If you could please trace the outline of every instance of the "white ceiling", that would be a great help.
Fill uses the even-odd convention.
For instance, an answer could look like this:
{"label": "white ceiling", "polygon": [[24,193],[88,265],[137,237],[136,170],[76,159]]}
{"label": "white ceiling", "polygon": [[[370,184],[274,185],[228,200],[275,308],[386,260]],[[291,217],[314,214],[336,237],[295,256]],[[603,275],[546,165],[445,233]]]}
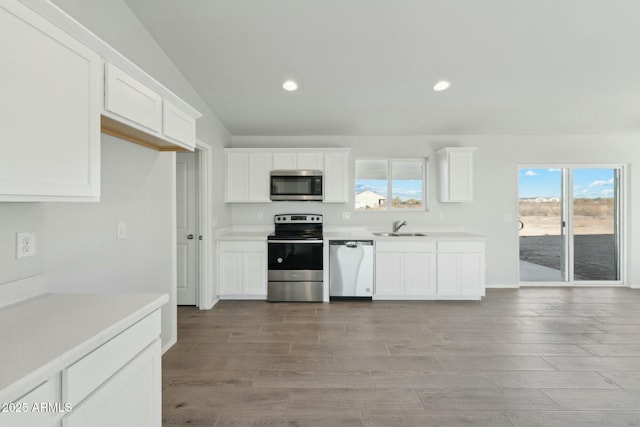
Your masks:
{"label": "white ceiling", "polygon": [[[481,134],[640,134],[640,0],[125,0],[140,20],[233,135],[322,135]],[[295,78],[301,89],[289,94],[280,87],[286,78]],[[452,81],[450,90],[437,94],[431,88],[440,78]]]}

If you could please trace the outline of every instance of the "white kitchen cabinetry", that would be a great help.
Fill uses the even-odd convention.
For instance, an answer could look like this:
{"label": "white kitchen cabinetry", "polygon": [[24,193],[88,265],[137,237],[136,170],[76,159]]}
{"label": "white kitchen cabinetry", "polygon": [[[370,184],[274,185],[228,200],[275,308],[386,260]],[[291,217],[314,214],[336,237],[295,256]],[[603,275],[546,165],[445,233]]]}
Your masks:
{"label": "white kitchen cabinetry", "polygon": [[439,179],[439,198],[440,202],[468,202],[473,201],[473,154],[476,148],[470,147],[451,147],[442,149],[437,151],[437,155]]}
{"label": "white kitchen cabinetry", "polygon": [[350,185],[349,178],[349,157],[350,149],[309,149],[293,151],[287,149],[237,148],[225,149],[225,202],[234,203],[257,203],[270,202],[270,171],[275,170],[289,170],[302,169],[323,171],[323,201],[327,203],[348,203]]}
{"label": "white kitchen cabinetry", "polygon": [[[0,413],[0,427],[22,427],[45,426],[57,426],[64,412],[64,407],[59,404],[62,402],[60,390],[61,385],[60,374],[53,377],[13,402],[13,406],[6,408],[7,412]],[[60,405],[60,411],[45,411],[39,412],[33,410],[35,404],[36,409],[43,403],[49,403]]]}
{"label": "white kitchen cabinetry", "polygon": [[340,150],[342,151],[328,152],[324,153],[324,175],[323,173],[324,190],[323,201],[327,203],[347,203],[349,198],[349,190],[350,186],[348,161],[349,155],[349,150]]}
{"label": "white kitchen cabinetry", "polygon": [[266,299],[267,288],[266,241],[218,241],[218,293],[220,298]]}
{"label": "white kitchen cabinetry", "polygon": [[63,418],[63,427],[98,427],[115,425],[153,427],[161,425],[161,382],[160,311],[157,310],[66,369],[62,373],[62,401],[71,404],[74,410]]}
{"label": "white kitchen cabinetry", "polygon": [[324,159],[322,151],[315,152],[273,152],[273,170],[315,170],[324,171]]}
{"label": "white kitchen cabinetry", "polygon": [[375,299],[408,299],[433,298],[436,294],[436,242],[414,242],[398,241],[394,242],[376,241]]}
{"label": "white kitchen cabinetry", "polygon": [[137,143],[163,151],[180,151],[185,150],[194,151],[196,143],[196,119],[202,116],[194,110],[190,113],[182,110],[145,85],[116,66],[107,62],[104,69],[105,77],[105,85],[104,106],[102,122],[102,130],[106,133]]}
{"label": "white kitchen cabinetry", "polygon": [[100,194],[100,151],[101,59],[99,55],[18,1],[2,0],[0,6],[0,55],[2,59],[2,78],[0,82],[0,111],[2,135],[0,143],[0,201],[98,201]]}
{"label": "white kitchen cabinetry", "polygon": [[225,192],[225,202],[270,202],[270,172],[272,168],[272,154],[268,152],[261,152],[251,153],[247,151],[239,151],[231,149],[225,151],[225,169],[226,173]]}
{"label": "white kitchen cabinetry", "polygon": [[449,297],[478,298],[485,295],[485,242],[438,242],[437,247],[438,251],[437,260],[437,294],[441,297]]}
{"label": "white kitchen cabinetry", "polygon": [[77,406],[63,420],[63,427],[109,427],[113,426],[150,427],[156,427],[161,425],[161,355],[160,340],[156,339],[153,343],[134,358],[115,375],[108,380],[88,398]]}

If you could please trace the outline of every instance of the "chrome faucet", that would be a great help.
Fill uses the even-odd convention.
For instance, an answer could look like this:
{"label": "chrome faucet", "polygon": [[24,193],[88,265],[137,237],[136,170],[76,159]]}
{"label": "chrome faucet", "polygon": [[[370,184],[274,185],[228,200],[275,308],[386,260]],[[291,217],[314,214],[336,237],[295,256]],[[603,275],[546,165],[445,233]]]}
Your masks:
{"label": "chrome faucet", "polygon": [[407,222],[405,221],[396,221],[394,222],[393,223],[393,233],[399,232],[398,231],[399,229],[407,225]]}

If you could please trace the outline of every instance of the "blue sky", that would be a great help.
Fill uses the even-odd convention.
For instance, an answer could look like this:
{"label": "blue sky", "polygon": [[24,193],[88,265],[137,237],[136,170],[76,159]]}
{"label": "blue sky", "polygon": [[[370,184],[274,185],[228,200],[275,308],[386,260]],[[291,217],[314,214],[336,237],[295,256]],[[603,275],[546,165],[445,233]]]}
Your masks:
{"label": "blue sky", "polygon": [[[561,189],[561,169],[535,168],[523,168],[519,170],[519,198],[550,197],[560,197]],[[606,198],[613,197],[614,183],[614,169],[577,169],[573,169],[574,198]]]}

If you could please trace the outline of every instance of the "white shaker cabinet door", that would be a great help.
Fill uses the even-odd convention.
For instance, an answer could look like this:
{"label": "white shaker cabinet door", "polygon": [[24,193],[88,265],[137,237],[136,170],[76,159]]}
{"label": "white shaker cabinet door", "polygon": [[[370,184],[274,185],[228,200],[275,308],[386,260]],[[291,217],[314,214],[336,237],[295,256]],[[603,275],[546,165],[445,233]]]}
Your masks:
{"label": "white shaker cabinet door", "polygon": [[0,153],[0,201],[98,200],[100,193],[100,163],[101,59],[97,54],[57,27],[17,1],[1,0],[0,6],[0,56],[2,63],[0,70]]}
{"label": "white shaker cabinet door", "polygon": [[162,97],[139,82],[117,67],[109,63],[105,63],[105,101],[104,106],[106,111],[114,114],[127,121],[131,124],[143,130],[148,130],[158,134],[162,131]]}
{"label": "white shaker cabinet door", "polygon": [[348,152],[337,152],[333,153],[326,153],[324,156],[324,203],[344,203],[348,202],[349,195],[348,158]]}
{"label": "white shaker cabinet door", "polygon": [[164,136],[165,136],[177,142],[185,148],[191,151],[195,150],[196,142],[196,119],[164,99],[163,104],[163,119],[162,123]]}
{"label": "white shaker cabinet door", "polygon": [[322,152],[303,153],[301,152],[297,154],[297,168],[303,170],[313,170],[324,171],[324,156]]}
{"label": "white shaker cabinet door", "polygon": [[243,152],[227,152],[225,160],[225,202],[245,202],[249,201],[249,153]]}

